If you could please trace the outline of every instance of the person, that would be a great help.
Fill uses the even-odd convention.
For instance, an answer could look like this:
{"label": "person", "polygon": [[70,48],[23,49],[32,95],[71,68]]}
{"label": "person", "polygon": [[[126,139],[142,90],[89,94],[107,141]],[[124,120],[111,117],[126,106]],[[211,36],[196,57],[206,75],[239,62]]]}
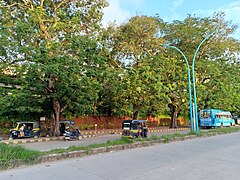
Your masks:
{"label": "person", "polygon": [[66,127],[64,126],[67,126],[63,123],[60,123],[60,135],[63,135],[66,129]]}
{"label": "person", "polygon": [[24,123],[19,129],[19,131],[24,131],[26,125]]}
{"label": "person", "polygon": [[32,130],[31,126],[27,126],[29,127],[25,130],[25,135],[27,136],[31,136]]}
{"label": "person", "polygon": [[143,129],[142,132],[143,130],[142,134],[143,132],[143,137],[146,137],[147,139],[147,134],[148,130],[146,124],[147,123],[144,123],[142,129]]}
{"label": "person", "polygon": [[24,133],[26,126],[24,123],[19,129],[20,138],[21,137],[25,136],[24,135]]}
{"label": "person", "polygon": [[72,132],[73,136],[74,136],[78,137],[79,135],[78,127],[76,126],[74,126],[74,122],[70,122],[69,131]]}
{"label": "person", "polygon": [[138,123],[138,136],[144,137],[143,136],[142,127],[142,123]]}

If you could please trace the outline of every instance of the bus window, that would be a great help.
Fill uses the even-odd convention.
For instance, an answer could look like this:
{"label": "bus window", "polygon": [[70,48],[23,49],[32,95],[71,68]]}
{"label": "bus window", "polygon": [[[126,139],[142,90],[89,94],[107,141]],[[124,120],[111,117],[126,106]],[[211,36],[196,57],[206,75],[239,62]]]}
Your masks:
{"label": "bus window", "polygon": [[210,118],[210,111],[201,111],[200,113],[200,117],[204,119]]}

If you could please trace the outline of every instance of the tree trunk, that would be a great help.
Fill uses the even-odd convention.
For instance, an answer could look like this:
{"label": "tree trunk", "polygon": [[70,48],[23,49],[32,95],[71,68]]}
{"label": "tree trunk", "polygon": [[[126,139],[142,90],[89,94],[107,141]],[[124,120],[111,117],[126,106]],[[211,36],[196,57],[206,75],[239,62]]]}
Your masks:
{"label": "tree trunk", "polygon": [[147,112],[146,119],[148,119],[152,114],[154,107],[151,105]]}
{"label": "tree trunk", "polygon": [[138,115],[139,111],[137,111],[139,110],[135,111],[133,115],[133,119],[136,119],[134,120],[138,119]]}
{"label": "tree trunk", "polygon": [[59,126],[60,111],[60,103],[57,99],[53,99],[53,104],[54,118],[54,134],[55,136],[59,136],[60,135]]}
{"label": "tree trunk", "polygon": [[171,122],[170,128],[177,128],[177,117],[178,113],[179,112],[175,111],[172,113]]}
{"label": "tree trunk", "polygon": [[177,106],[173,105],[174,104],[169,104],[168,106],[170,109],[171,114],[172,112],[171,119],[170,128],[177,128],[177,118],[179,111],[176,109],[178,109]]}

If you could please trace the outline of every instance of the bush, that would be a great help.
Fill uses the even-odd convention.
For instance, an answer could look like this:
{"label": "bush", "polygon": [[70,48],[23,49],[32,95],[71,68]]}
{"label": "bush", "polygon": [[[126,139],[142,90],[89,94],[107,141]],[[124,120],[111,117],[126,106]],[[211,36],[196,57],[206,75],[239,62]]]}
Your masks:
{"label": "bush", "polygon": [[0,127],[0,134],[9,134],[10,130],[10,128],[2,127]]}

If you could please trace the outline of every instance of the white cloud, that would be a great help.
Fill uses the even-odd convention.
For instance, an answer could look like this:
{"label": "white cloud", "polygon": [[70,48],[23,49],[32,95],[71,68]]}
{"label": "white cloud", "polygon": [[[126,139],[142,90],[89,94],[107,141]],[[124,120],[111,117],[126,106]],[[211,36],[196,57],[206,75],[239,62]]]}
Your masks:
{"label": "white cloud", "polygon": [[177,8],[183,4],[184,0],[177,0],[173,1],[173,8],[172,6],[171,10],[173,13],[176,9]]}
{"label": "white cloud", "polygon": [[[137,7],[142,7],[142,5],[145,4],[143,3],[147,1],[145,0],[132,0],[128,1],[130,0],[125,0],[125,2],[123,3],[127,3],[132,4]],[[123,2],[124,0],[120,1]]]}
{"label": "white cloud", "polygon": [[[239,27],[240,25],[240,1],[236,1],[236,2],[230,4],[226,6],[220,7],[217,9],[213,9],[205,10],[199,9],[193,12],[193,14],[196,14],[198,16],[204,17],[213,15],[214,12],[220,12],[218,11],[224,12],[226,16],[226,20],[232,21],[233,23],[238,25]],[[240,30],[238,26],[237,32],[236,30],[235,37],[238,39],[240,39]]]}
{"label": "white cloud", "polygon": [[240,1],[237,1],[232,3],[228,6],[231,8],[232,7],[240,7]]}
{"label": "white cloud", "polygon": [[104,12],[103,20],[102,22],[105,27],[108,23],[116,21],[116,23],[121,23],[125,21],[133,15],[127,10],[120,7],[120,1],[122,0],[109,0],[109,7],[105,8],[103,12]]}
{"label": "white cloud", "polygon": [[107,0],[109,3],[109,7],[105,8],[103,12],[104,12],[104,14],[102,23],[105,27],[108,23],[116,21],[115,22],[118,24],[125,22],[127,20],[132,17],[136,15],[141,14],[141,12],[133,12],[130,7],[134,7],[134,9],[140,9],[148,2],[145,0]]}
{"label": "white cloud", "polygon": [[235,2],[231,4],[228,4],[230,5],[224,7],[220,7],[217,9],[213,9],[205,10],[199,9],[193,12],[194,14],[202,16],[207,16],[211,15],[215,12],[216,12],[220,11],[225,12],[226,16],[226,18],[231,19],[234,21],[239,22],[240,18],[240,2]]}
{"label": "white cloud", "polygon": [[240,2],[236,2],[231,4],[227,7],[225,8],[220,8],[219,10],[224,12],[226,13],[226,17],[228,20],[232,20],[233,23],[238,25],[238,28],[235,33],[235,38],[240,39]]}
{"label": "white cloud", "polygon": [[177,20],[184,19],[184,16],[177,12],[177,8],[181,6],[184,2],[184,0],[176,0],[172,2],[171,1],[172,7],[170,10],[171,14],[167,16],[164,16],[162,17],[165,21],[170,22],[173,20],[179,19]]}
{"label": "white cloud", "polygon": [[231,4],[227,7],[225,8],[221,8],[218,10],[224,11],[226,13],[226,17],[229,19],[233,20],[233,22],[235,22],[239,23],[240,21],[240,2],[236,2]]}

